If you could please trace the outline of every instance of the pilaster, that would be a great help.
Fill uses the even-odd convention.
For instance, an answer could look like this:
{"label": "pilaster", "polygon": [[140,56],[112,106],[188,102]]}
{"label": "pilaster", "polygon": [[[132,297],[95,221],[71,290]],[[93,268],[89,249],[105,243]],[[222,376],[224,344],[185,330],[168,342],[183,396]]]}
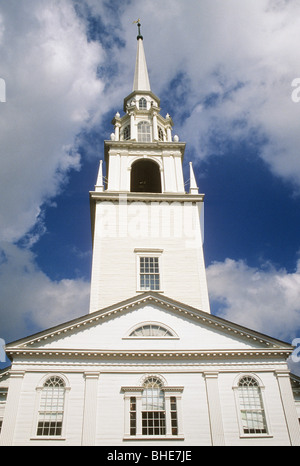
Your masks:
{"label": "pilaster", "polygon": [[219,395],[218,380],[218,372],[205,372],[204,374],[206,385],[206,390],[208,405],[212,444],[214,446],[221,446],[225,444],[224,436],[224,432],[222,419],[221,406]]}
{"label": "pilaster", "polygon": [[0,441],[0,445],[5,446],[13,446],[14,437],[19,405],[21,394],[22,385],[25,372],[23,371],[12,371],[10,374],[10,382],[5,410],[3,423],[1,432]]}
{"label": "pilaster", "polygon": [[276,371],[276,375],[278,383],[282,404],[286,421],[287,428],[290,440],[292,446],[300,446],[300,431],[297,413],[296,411],[295,402],[292,391],[290,380],[290,376],[288,371]]}
{"label": "pilaster", "polygon": [[82,441],[82,446],[91,446],[95,445],[96,435],[97,404],[98,381],[100,373],[98,372],[87,372],[84,374],[85,378],[85,388],[84,409],[83,418]]}

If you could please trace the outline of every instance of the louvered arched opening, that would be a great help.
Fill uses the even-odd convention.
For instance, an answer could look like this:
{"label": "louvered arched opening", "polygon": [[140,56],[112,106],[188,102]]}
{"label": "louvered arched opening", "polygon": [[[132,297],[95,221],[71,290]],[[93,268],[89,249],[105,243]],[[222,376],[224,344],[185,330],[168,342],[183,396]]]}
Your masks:
{"label": "louvered arched opening", "polygon": [[131,192],[139,192],[158,193],[162,193],[161,184],[161,178],[159,165],[155,162],[151,160],[147,159],[142,159],[137,161],[132,165],[131,176]]}

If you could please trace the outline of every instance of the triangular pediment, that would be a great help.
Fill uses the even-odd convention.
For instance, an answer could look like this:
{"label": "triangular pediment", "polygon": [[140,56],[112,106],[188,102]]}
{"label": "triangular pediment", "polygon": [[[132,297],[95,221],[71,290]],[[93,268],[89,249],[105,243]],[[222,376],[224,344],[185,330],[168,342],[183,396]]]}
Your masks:
{"label": "triangular pediment", "polygon": [[[7,353],[11,355],[45,354],[56,355],[60,354],[79,357],[89,356],[106,357],[132,357],[144,355],[169,357],[178,356],[192,358],[202,356],[221,357],[230,356],[235,357],[247,354],[265,355],[275,353],[286,354],[290,353],[292,349],[291,345],[199,310],[152,292],[148,292],[104,309],[97,311],[12,343],[7,345]],[[145,324],[151,322],[170,329],[170,335],[163,337],[130,337],[130,331],[140,323]]]}

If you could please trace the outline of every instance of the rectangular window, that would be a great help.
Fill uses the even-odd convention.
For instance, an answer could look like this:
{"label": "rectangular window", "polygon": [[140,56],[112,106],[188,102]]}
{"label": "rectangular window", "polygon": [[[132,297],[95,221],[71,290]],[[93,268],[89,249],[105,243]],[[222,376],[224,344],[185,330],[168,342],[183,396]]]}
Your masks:
{"label": "rectangular window", "polygon": [[177,408],[176,397],[171,397],[170,400],[170,406],[171,424],[171,429],[172,435],[177,435],[178,433],[178,427],[177,412]]}
{"label": "rectangular window", "polygon": [[147,121],[143,121],[138,124],[138,141],[141,142],[151,142],[151,129],[150,125]]}
{"label": "rectangular window", "polygon": [[[4,411],[4,407],[7,400],[8,390],[8,388],[0,388],[0,401],[1,411],[1,415],[3,415]],[[0,435],[1,433],[3,421],[3,418],[1,416],[0,421]]]}
{"label": "rectangular window", "polygon": [[142,412],[142,435],[165,435],[166,432],[165,427],[165,412],[163,411],[146,411]]}
{"label": "rectangular window", "polygon": [[140,257],[140,289],[145,291],[149,290],[153,290],[155,291],[160,290],[160,284],[159,261],[159,257]]}
{"label": "rectangular window", "polygon": [[130,140],[131,136],[130,125],[129,125],[125,127],[123,133],[123,139],[126,140]]}
{"label": "rectangular window", "polygon": [[136,435],[136,397],[130,397],[130,435]]}
{"label": "rectangular window", "polygon": [[37,433],[38,436],[60,436],[62,433],[62,415],[58,413],[54,415],[45,413],[44,416],[44,420],[38,422],[38,426]]}

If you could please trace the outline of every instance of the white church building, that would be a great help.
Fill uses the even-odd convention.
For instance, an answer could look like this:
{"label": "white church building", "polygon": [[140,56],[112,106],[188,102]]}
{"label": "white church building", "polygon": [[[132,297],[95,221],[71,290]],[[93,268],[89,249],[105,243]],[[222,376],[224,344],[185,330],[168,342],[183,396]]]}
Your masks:
{"label": "white church building", "polygon": [[5,349],[12,365],[0,373],[0,444],[6,446],[165,446],[178,448],[188,446],[251,446],[300,445],[299,379],[289,373],[287,361],[294,348],[289,344],[213,315],[210,311],[202,244],[203,210],[204,195],[199,192],[191,163],[189,192],[185,192],[182,164],[186,145],[172,132],[173,123],[170,115],[160,115],[160,99],[151,91],[141,32],[138,24],[137,51],[133,90],[125,99],[123,117],[118,112],[112,120],[114,131],[104,144],[105,176],[101,160],[96,185],[90,196],[93,250],[90,302],[90,308],[80,317],[8,344]]}

